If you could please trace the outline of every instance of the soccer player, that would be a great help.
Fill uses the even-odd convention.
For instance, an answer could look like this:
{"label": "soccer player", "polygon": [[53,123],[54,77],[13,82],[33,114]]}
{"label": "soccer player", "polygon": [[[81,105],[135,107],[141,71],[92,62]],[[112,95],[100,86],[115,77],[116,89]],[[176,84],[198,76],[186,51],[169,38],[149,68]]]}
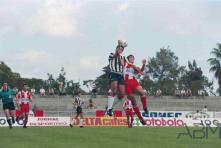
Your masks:
{"label": "soccer player", "polygon": [[127,118],[128,127],[131,128],[132,128],[133,120],[134,120],[133,107],[130,99],[128,98],[124,101],[123,106],[123,108],[126,114]]}
{"label": "soccer player", "polygon": [[24,120],[24,123],[23,128],[27,128],[28,117],[29,115],[30,106],[32,99],[31,93],[28,91],[28,87],[27,84],[24,84],[23,87],[23,89],[17,93],[16,98],[16,103],[18,108],[20,108],[21,116]]}
{"label": "soccer player", "polygon": [[79,124],[80,128],[81,128],[85,127],[83,125],[83,113],[82,106],[84,103],[84,102],[80,95],[82,94],[79,92],[77,92],[77,96],[76,96],[74,101],[73,104],[76,109],[76,113],[77,113],[74,119],[75,120],[71,120],[70,127],[72,128],[78,118],[79,116],[80,118],[80,123]]}
{"label": "soccer player", "polygon": [[2,89],[0,91],[0,99],[2,99],[3,107],[3,108],[7,121],[8,124],[10,129],[12,128],[12,124],[16,123],[15,122],[15,106],[13,101],[14,95],[15,97],[16,92],[11,89],[10,90],[7,83],[4,83]]}
{"label": "soccer player", "polygon": [[139,93],[141,101],[143,106],[143,110],[146,112],[148,112],[147,107],[147,101],[146,94],[144,90],[137,80],[135,76],[137,75],[135,74],[143,74],[143,72],[146,62],[146,60],[143,60],[142,63],[142,68],[137,67],[134,65],[134,61],[135,59],[133,55],[128,55],[127,58],[128,62],[125,63],[124,70],[124,74],[125,86],[126,94],[129,95],[130,98],[132,102],[133,108],[136,114],[140,120],[140,122],[144,125],[146,124],[140,112],[139,107],[137,103],[135,98],[134,93],[136,91]]}
{"label": "soccer player", "polygon": [[110,73],[109,78],[111,85],[111,97],[108,98],[108,104],[111,104],[109,105],[108,106],[108,112],[111,117],[112,113],[112,108],[114,100],[117,96],[117,93],[119,93],[119,97],[122,98],[123,98],[125,94],[125,90],[123,74],[124,64],[124,59],[122,55],[121,54],[123,53],[124,49],[127,45],[126,41],[120,40],[118,40],[118,44],[116,48],[114,53],[110,53],[109,58],[109,65]]}

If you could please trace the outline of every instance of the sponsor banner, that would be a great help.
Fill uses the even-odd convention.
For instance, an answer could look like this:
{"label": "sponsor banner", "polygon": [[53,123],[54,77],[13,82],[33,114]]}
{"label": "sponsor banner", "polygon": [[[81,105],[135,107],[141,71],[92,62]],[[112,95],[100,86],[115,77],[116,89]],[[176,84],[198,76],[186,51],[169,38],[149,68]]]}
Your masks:
{"label": "sponsor banner", "polygon": [[[4,127],[8,126],[8,124],[6,118],[7,117],[0,117],[0,127]],[[22,126],[23,125],[23,121],[21,119],[20,121],[15,123],[15,124],[12,125],[14,126]]]}
{"label": "sponsor banner", "polygon": [[194,119],[196,120],[192,119],[186,119],[185,124],[187,125],[185,126],[196,127],[205,127],[207,126],[212,127],[216,127],[221,126],[221,118],[208,118],[206,119]]}
{"label": "sponsor banner", "polygon": [[195,119],[199,119],[214,118],[214,112],[206,112],[198,111],[200,112],[192,111],[194,112],[188,111],[149,111],[148,113],[142,112],[142,116],[148,118],[180,118]]}
{"label": "sponsor banner", "polygon": [[[183,127],[185,124],[185,118],[178,118],[180,119],[176,118],[145,118],[146,124],[146,126],[164,127],[166,126],[171,127]],[[136,117],[134,121],[133,126],[143,126],[140,122],[138,118]]]}
{"label": "sponsor banner", "polygon": [[[145,126],[162,127],[182,127],[186,126],[191,127],[207,127],[205,126],[214,127],[221,126],[221,118],[212,118],[202,119],[180,118],[145,118],[147,126],[146,124]],[[134,121],[133,126],[143,126],[140,122],[138,118],[136,117]]]}
{"label": "sponsor banner", "polygon": [[[210,118],[202,119],[182,118],[145,118],[147,126],[160,127],[182,127],[186,126],[193,127],[201,127],[206,126],[215,127],[220,126],[221,120],[221,118]],[[84,121],[84,126],[127,126],[127,118],[125,117],[85,117],[83,121]],[[70,122],[70,117],[30,117],[27,125],[30,126],[69,126]],[[0,117],[0,127],[8,127],[8,125],[5,117]],[[134,121],[133,126],[143,126],[137,117],[135,117]],[[23,126],[23,120],[18,120],[20,121],[16,122],[13,126]],[[80,125],[79,124],[79,119],[75,121],[73,117],[73,120],[76,126]]]}
{"label": "sponsor banner", "polygon": [[[125,117],[86,117],[83,119],[84,125],[85,126],[126,126],[127,124],[127,118]],[[73,116],[73,122],[75,126],[78,126],[80,121],[78,120],[80,119],[75,120]]]}
{"label": "sponsor banner", "polygon": [[69,126],[70,122],[70,117],[30,117],[29,121],[28,122],[28,126]]}
{"label": "sponsor banner", "polygon": [[[70,117],[29,117],[28,121],[27,126],[69,126],[70,122]],[[8,124],[5,117],[0,117],[0,127],[8,126]],[[23,126],[23,120],[20,120],[13,125],[14,126]]]}

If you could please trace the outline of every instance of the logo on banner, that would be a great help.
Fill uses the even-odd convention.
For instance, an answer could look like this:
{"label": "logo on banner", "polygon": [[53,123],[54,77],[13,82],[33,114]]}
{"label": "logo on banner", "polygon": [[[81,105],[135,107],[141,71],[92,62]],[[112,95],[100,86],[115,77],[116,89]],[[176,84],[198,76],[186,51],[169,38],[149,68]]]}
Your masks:
{"label": "logo on banner", "polygon": [[[179,127],[183,127],[185,122],[183,120],[175,118],[165,119],[167,118],[147,118],[149,119],[145,119],[147,127],[148,126],[159,126],[157,127],[164,126]],[[136,126],[142,126],[142,124],[141,124],[139,119],[137,118],[136,117],[133,125]]]}
{"label": "logo on banner", "polygon": [[144,112],[143,111],[142,116],[145,117],[161,118],[178,118],[182,116],[182,112],[165,112],[155,111],[157,112],[151,111],[153,112],[146,112],[148,113]]}
{"label": "logo on banner", "polygon": [[[84,120],[84,125],[87,126],[125,126],[127,125],[127,121],[126,117],[86,117],[82,120]],[[79,121],[80,122],[78,118],[76,121],[74,121],[75,125],[79,125]],[[74,120],[76,119],[72,119]]]}
{"label": "logo on banner", "polygon": [[190,112],[186,114],[185,117],[187,118],[191,118],[195,120],[205,118],[210,118],[210,115],[208,113],[204,112]]}

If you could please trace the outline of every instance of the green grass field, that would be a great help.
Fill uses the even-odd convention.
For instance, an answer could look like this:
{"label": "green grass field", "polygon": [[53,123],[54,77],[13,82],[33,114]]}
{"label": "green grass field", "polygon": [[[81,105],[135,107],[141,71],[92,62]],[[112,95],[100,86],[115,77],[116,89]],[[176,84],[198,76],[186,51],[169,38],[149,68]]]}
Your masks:
{"label": "green grass field", "polygon": [[185,128],[153,127],[135,127],[131,129],[124,127],[86,127],[82,129],[76,127],[72,128],[66,127],[29,127],[28,129],[18,128],[18,127],[11,130],[7,128],[0,128],[0,148],[221,148],[221,139],[219,139],[218,132],[214,135],[210,134],[208,139],[194,140],[189,137],[185,136],[178,139],[177,138],[178,133],[186,131]]}

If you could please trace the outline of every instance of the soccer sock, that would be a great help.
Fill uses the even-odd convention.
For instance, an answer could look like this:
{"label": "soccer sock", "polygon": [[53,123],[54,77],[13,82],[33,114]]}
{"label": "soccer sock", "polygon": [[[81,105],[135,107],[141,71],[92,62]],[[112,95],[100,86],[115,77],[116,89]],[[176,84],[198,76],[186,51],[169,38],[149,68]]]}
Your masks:
{"label": "soccer sock", "polygon": [[141,101],[143,106],[143,110],[146,111],[147,111],[147,97],[145,96],[140,96]]}
{"label": "soccer sock", "polygon": [[79,125],[82,126],[83,126],[83,119],[81,117]]}
{"label": "soccer sock", "polygon": [[132,115],[130,118],[131,120],[131,124],[133,124],[134,119]]}
{"label": "soccer sock", "polygon": [[12,122],[14,125],[15,121],[15,118],[13,116],[12,118]]}
{"label": "soccer sock", "polygon": [[114,103],[115,97],[116,96],[110,96],[112,97],[108,97],[108,109],[107,107],[108,110],[112,109]]}
{"label": "soccer sock", "polygon": [[138,105],[137,105],[133,108],[136,114],[139,119],[140,120],[144,120],[140,112]]}
{"label": "soccer sock", "polygon": [[27,126],[28,118],[29,117],[25,117],[24,124],[24,126]]}
{"label": "soccer sock", "polygon": [[10,127],[12,125],[11,120],[10,118],[7,118],[7,122]]}
{"label": "soccer sock", "polygon": [[130,124],[130,116],[127,116],[127,123],[129,127]]}

